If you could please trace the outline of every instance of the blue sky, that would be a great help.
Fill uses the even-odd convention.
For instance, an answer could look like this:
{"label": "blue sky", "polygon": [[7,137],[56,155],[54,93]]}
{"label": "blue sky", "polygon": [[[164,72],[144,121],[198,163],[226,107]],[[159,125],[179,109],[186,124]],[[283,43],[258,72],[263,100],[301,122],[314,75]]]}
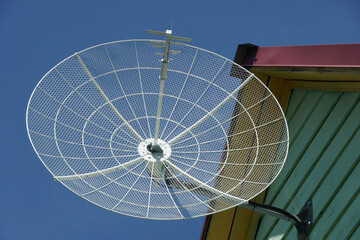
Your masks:
{"label": "blue sky", "polygon": [[80,198],[53,180],[51,175],[45,168],[37,157],[27,137],[25,122],[26,105],[32,91],[44,74],[60,61],[78,51],[100,43],[118,40],[150,38],[155,37],[145,33],[145,29],[164,30],[170,27],[173,21],[173,35],[192,37],[191,44],[233,59],[238,44],[249,42],[261,46],[306,45],[317,44],[360,43],[360,2],[356,0],[349,0],[255,1],[188,1],[141,1],[137,0],[127,1],[84,1],[66,0],[58,1],[42,0],[26,1],[1,0],[0,5],[0,57],[1,83],[0,94],[2,110],[0,120],[1,133],[0,137],[1,159],[0,239],[154,239],[199,239],[204,217],[179,221],[152,221],[123,216],[102,209]]}

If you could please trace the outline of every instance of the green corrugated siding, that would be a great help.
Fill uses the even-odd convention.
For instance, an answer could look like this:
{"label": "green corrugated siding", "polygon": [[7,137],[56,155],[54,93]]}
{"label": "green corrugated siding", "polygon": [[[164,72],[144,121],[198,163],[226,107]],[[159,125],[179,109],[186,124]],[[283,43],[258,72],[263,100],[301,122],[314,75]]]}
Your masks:
{"label": "green corrugated siding", "polygon": [[[360,134],[359,130],[360,122],[360,93],[325,92],[317,91],[293,90],[289,102],[286,114],[289,126],[290,140],[290,146],[287,161],[281,173],[268,190],[265,200],[265,204],[285,209],[292,213],[298,213],[309,199],[312,198],[314,211],[314,222],[310,234],[310,239],[358,239],[353,237],[359,235],[360,211],[359,203],[360,175]],[[257,240],[268,239],[296,239],[296,229],[288,222],[264,215],[260,222],[256,238]]]}

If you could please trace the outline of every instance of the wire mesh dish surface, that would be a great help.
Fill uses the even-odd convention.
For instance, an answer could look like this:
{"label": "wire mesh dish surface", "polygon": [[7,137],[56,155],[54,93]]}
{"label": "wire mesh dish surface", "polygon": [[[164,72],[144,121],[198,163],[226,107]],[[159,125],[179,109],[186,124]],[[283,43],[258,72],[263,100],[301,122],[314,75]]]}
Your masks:
{"label": "wire mesh dish surface", "polygon": [[276,99],[263,83],[252,74],[234,62],[212,52],[188,45],[171,45],[171,49],[180,53],[171,57],[164,86],[158,141],[161,151],[155,154],[148,149],[154,142],[154,132],[157,115],[160,83],[159,78],[161,64],[157,49],[152,46],[148,40],[130,40],[101,44],[76,53],[59,63],[46,74],[37,85],[30,98],[27,109],[27,128],[29,137],[38,156],[54,178],[79,196],[99,206],[114,212],[135,217],[153,219],[182,219],[212,214],[245,202],[256,196],[270,185],[284,165],[288,149],[288,131],[285,117]]}

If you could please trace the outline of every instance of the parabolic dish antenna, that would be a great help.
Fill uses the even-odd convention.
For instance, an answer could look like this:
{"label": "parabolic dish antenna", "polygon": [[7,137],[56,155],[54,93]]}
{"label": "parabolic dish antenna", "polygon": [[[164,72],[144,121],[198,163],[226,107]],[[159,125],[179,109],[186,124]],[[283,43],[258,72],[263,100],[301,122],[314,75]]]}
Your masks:
{"label": "parabolic dish antenna", "polygon": [[135,217],[150,219],[182,219],[212,214],[247,202],[267,188],[277,176],[284,165],[288,149],[288,131],[285,116],[275,97],[257,77],[236,63],[215,53],[182,43],[188,38],[176,37],[169,30],[164,33],[152,31],[147,32],[164,35],[167,40],[134,40],[111,42],[95,46],[76,53],[53,67],[38,83],[29,100],[27,110],[27,129],[30,140],[39,158],[56,180],[81,197],[99,206],[114,212]]}

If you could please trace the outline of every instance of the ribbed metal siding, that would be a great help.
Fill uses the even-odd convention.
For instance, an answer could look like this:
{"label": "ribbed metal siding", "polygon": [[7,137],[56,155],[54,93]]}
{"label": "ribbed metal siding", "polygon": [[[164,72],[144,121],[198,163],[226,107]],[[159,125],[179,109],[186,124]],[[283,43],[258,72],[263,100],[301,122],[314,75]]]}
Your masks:
{"label": "ribbed metal siding", "polygon": [[[317,91],[293,90],[291,95],[286,114],[289,125],[290,139],[290,146],[287,161],[280,175],[270,187],[266,196],[265,203],[274,206],[282,208],[292,213],[298,213],[309,199],[312,198],[314,211],[314,223],[310,235],[310,239],[359,239],[360,209],[359,205],[360,201],[359,195],[360,183],[360,134],[359,130],[360,122],[360,93],[325,92]],[[260,221],[256,239],[296,239],[296,230],[290,223],[267,216],[264,216]]]}

